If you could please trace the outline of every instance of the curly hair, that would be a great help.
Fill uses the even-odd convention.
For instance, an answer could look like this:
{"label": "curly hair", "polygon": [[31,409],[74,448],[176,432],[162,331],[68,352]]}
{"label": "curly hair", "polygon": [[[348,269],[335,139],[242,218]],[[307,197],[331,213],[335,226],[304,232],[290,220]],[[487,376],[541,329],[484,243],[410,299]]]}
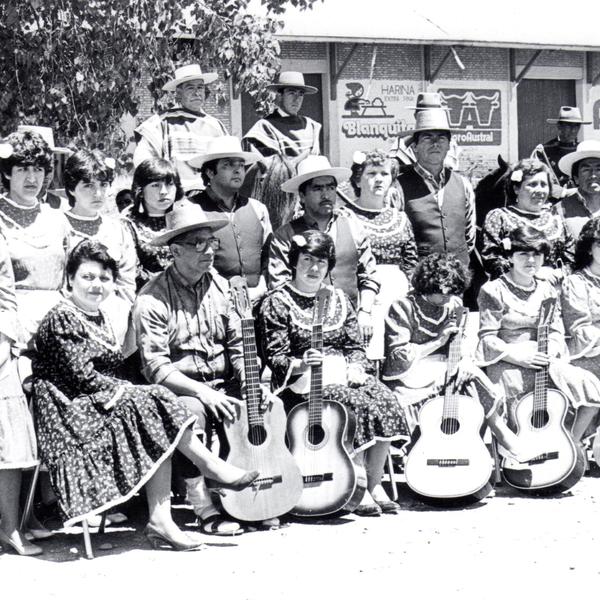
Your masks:
{"label": "curly hair", "polygon": [[46,142],[39,134],[29,131],[11,133],[4,141],[12,146],[13,151],[11,156],[0,160],[0,171],[2,182],[7,189],[10,189],[10,175],[14,166],[33,166],[42,167],[47,175],[52,170],[53,164],[53,157],[52,150]]}
{"label": "curly hair", "polygon": [[[327,259],[328,263],[328,273],[334,268],[336,262],[336,258],[334,241],[329,234],[316,230],[308,230],[296,235],[292,239],[289,254],[289,264],[294,276],[299,257],[301,253],[305,253],[317,258]],[[295,238],[304,238],[305,244],[299,243]]]}
{"label": "curly hair", "polygon": [[[382,166],[391,161],[391,159],[382,149],[376,149],[371,151],[365,152],[365,160],[361,163],[352,162],[351,170],[350,183],[357,197],[359,197],[361,192],[359,185],[360,180],[364,171],[367,166]],[[391,171],[391,164],[390,166],[390,173]]]}
{"label": "curly hair", "polygon": [[81,149],[70,156],[66,161],[63,174],[63,179],[67,196],[70,206],[75,206],[74,188],[81,182],[90,183],[94,180],[111,183],[114,175],[113,169],[106,164],[107,158],[100,150],[93,150]]}
{"label": "curly hair", "polygon": [[421,260],[417,265],[413,274],[411,282],[416,293],[422,295],[442,293],[448,293],[453,295],[462,296],[469,285],[471,280],[471,274],[466,266],[452,254],[432,253]]}
{"label": "curly hair", "polygon": [[144,197],[143,192],[144,188],[151,183],[157,182],[163,182],[168,185],[174,184],[176,189],[175,201],[182,199],[184,195],[179,176],[173,164],[167,160],[160,158],[151,158],[143,161],[137,166],[134,172],[132,186],[132,191],[134,195],[134,201],[132,209],[132,214],[143,214],[145,210],[143,201]]}
{"label": "curly hair", "polygon": [[105,269],[109,270],[112,274],[114,280],[118,278],[119,268],[117,262],[110,255],[106,246],[97,240],[89,239],[84,239],[75,246],[69,255],[66,263],[67,287],[70,290],[72,286],[69,282],[75,275],[81,265],[85,262],[97,262]]}
{"label": "curly hair", "polygon": [[593,242],[600,242],[600,217],[595,217],[586,222],[581,231],[576,243],[573,268],[575,270],[580,270],[589,266],[593,262],[592,251]]}
{"label": "curly hair", "polygon": [[[499,273],[505,273],[509,271],[511,267],[510,259],[515,252],[533,252],[543,254],[546,259],[553,248],[541,232],[527,225],[523,225],[518,227],[511,231],[507,237],[508,242],[504,245],[501,245],[501,250],[498,262],[498,269]],[[503,240],[498,241],[503,244]]]}
{"label": "curly hair", "polygon": [[[548,191],[551,186],[550,175],[550,171],[547,165],[537,159],[528,158],[518,161],[510,170],[505,179],[507,204],[514,204],[517,198],[519,189],[524,181],[528,178],[540,173],[546,173],[548,181]],[[511,180],[512,174],[518,171],[522,171],[521,181],[518,182]]]}

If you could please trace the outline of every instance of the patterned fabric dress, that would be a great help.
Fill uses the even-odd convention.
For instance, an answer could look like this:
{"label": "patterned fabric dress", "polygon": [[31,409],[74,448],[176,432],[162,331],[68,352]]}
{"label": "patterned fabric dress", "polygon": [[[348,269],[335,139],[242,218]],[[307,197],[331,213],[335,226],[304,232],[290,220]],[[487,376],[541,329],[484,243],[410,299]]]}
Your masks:
{"label": "patterned fabric dress", "polygon": [[[312,314],[315,296],[300,292],[288,282],[267,296],[262,304],[259,323],[263,352],[273,375],[273,379],[288,410],[298,403],[307,400],[307,394],[297,393],[290,389],[299,377],[290,377],[293,359],[301,357],[311,344]],[[402,409],[392,393],[370,374],[365,384],[356,387],[337,383],[327,383],[332,370],[324,366],[323,371],[324,384],[323,395],[324,400],[337,400],[353,412],[357,421],[357,430],[354,442],[355,452],[362,451],[379,440],[389,441],[408,437],[408,430]],[[362,366],[367,373],[373,373],[373,368],[360,345],[356,315],[346,295],[340,289],[334,289],[323,324],[323,352],[328,357],[337,357],[337,372],[333,374],[339,376],[344,366],[354,364]]]}
{"label": "patterned fabric dress", "polygon": [[125,221],[131,232],[135,245],[138,261],[136,275],[136,286],[137,292],[146,284],[153,275],[164,271],[172,261],[172,256],[168,246],[152,246],[151,241],[166,230],[166,221],[164,216],[151,216],[127,210],[124,214]]}
{"label": "patterned fabric dress", "polygon": [[574,250],[574,241],[569,232],[564,221],[559,215],[553,214],[549,205],[543,208],[540,213],[532,213],[519,210],[516,206],[512,205],[507,207],[492,210],[486,217],[483,229],[483,241],[482,256],[485,268],[492,278],[498,277],[505,271],[506,261],[503,257],[502,240],[508,236],[510,232],[521,226],[526,226],[540,232],[551,245],[550,255],[546,257],[545,265],[555,268],[569,265],[573,262]]}
{"label": "patterned fabric dress", "polygon": [[[533,286],[527,289],[517,285],[506,275],[484,285],[479,293],[480,323],[478,357],[480,365],[486,367],[486,371],[491,380],[503,384],[508,405],[509,425],[514,421],[514,402],[534,388],[536,370],[522,367],[503,360],[512,345],[520,346],[524,349],[537,349],[537,326],[541,302],[547,298],[557,298],[557,292],[549,282],[535,280]],[[549,372],[551,384],[564,393],[575,408],[583,405],[600,406],[600,381],[590,373],[567,362],[567,352],[564,339],[564,329],[558,305],[548,336],[548,354],[556,358],[550,363]]]}
{"label": "patterned fabric dress", "polygon": [[66,526],[126,501],[144,485],[174,450],[183,432],[195,419],[178,401],[176,397],[162,386],[134,386],[116,377],[115,372],[122,359],[114,334],[101,313],[95,316],[86,314],[68,301],[63,301],[48,314],[40,326],[37,340],[39,351],[33,364],[35,417],[41,458],[48,469],[53,487],[67,519]]}
{"label": "patterned fabric dress", "polygon": [[[460,298],[454,298],[446,304],[439,306],[428,302],[422,295],[410,292],[407,297],[394,302],[390,308],[386,323],[385,341],[386,359],[383,368],[382,378],[396,393],[409,416],[412,430],[416,426],[418,411],[425,400],[443,394],[447,369],[448,344],[438,349],[435,353],[422,357],[420,353],[421,346],[438,338],[444,329],[455,322],[455,309],[461,305]],[[483,373],[477,371],[477,377],[465,388],[464,393],[478,399],[482,406],[487,417],[499,408],[498,404],[503,392],[491,383]],[[469,356],[469,349],[463,340],[461,356]]]}

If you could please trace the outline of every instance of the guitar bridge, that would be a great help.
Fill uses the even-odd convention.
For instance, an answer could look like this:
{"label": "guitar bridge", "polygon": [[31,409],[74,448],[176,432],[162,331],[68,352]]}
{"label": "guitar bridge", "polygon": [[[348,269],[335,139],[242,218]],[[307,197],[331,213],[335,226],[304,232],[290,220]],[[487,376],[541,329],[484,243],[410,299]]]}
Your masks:
{"label": "guitar bridge", "polygon": [[547,452],[535,457],[527,462],[527,464],[532,465],[540,464],[549,460],[554,460],[559,458],[559,451],[554,451],[552,452]]}
{"label": "guitar bridge", "polygon": [[464,466],[469,466],[470,462],[469,459],[427,459],[427,466],[436,466],[445,468],[449,467]]}
{"label": "guitar bridge", "polygon": [[333,475],[332,471],[327,473],[317,474],[311,475],[307,475],[303,476],[303,481],[305,486],[315,484],[321,483],[327,481],[333,481]]}
{"label": "guitar bridge", "polygon": [[252,487],[254,489],[266,489],[271,488],[274,484],[278,484],[282,483],[282,475],[274,475],[276,476],[258,478],[253,482]]}

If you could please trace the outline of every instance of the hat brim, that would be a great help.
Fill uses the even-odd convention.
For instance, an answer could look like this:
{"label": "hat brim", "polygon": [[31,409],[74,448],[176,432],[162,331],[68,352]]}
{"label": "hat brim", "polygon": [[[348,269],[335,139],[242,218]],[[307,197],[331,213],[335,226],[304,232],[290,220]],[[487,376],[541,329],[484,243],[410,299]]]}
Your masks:
{"label": "hat brim", "polygon": [[281,185],[282,192],[291,193],[297,193],[300,185],[305,182],[312,179],[323,176],[331,176],[335,178],[337,183],[349,179],[351,175],[351,169],[344,167],[333,167],[331,168],[314,171],[293,177]]}
{"label": "hat brim", "polygon": [[218,74],[215,72],[208,73],[203,73],[200,75],[191,75],[176,79],[174,79],[166,83],[162,88],[163,91],[169,91],[171,92],[176,90],[177,86],[189,81],[200,80],[206,85],[212,83],[218,79]]}
{"label": "hat brim", "polygon": [[570,177],[572,176],[572,167],[577,162],[589,158],[595,158],[600,160],[600,149],[598,150],[588,150],[572,152],[564,156],[559,160],[558,164],[559,170]]}
{"label": "hat brim", "polygon": [[573,124],[581,124],[579,125],[587,124],[591,124],[592,122],[591,121],[587,121],[576,119],[568,119],[552,118],[548,118],[545,122],[552,124],[562,123]]}
{"label": "hat brim", "polygon": [[178,160],[182,160],[194,168],[200,168],[207,162],[224,158],[240,158],[244,160],[247,165],[253,164],[262,159],[262,156],[257,153],[249,152],[245,152],[224,152],[193,156],[189,158],[184,158],[180,156]]}
{"label": "hat brim", "polygon": [[214,232],[224,227],[229,224],[229,221],[225,219],[218,219],[214,220],[209,220],[185,226],[163,233],[151,240],[150,244],[154,246],[161,246],[168,245],[172,239],[182,234],[192,230],[208,228]]}
{"label": "hat brim", "polygon": [[304,91],[305,94],[310,95],[318,93],[318,88],[313,86],[305,85],[299,85],[280,83],[270,84],[266,86],[266,90],[274,92],[278,92],[286,88],[300,89]]}

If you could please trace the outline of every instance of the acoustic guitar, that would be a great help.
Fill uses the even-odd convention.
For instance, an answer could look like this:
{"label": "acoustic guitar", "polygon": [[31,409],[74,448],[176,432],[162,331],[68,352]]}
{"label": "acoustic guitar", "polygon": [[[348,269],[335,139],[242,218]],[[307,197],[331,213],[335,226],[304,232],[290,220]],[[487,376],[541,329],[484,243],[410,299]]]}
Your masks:
{"label": "acoustic guitar", "polygon": [[408,486],[425,499],[433,499],[437,503],[462,501],[466,503],[479,501],[491,491],[492,458],[481,437],[484,419],[483,408],[477,399],[456,393],[453,379],[457,372],[461,356],[461,347],[468,310],[460,306],[454,314],[459,330],[450,341],[447,362],[445,395],[429,399],[420,409],[418,419],[418,439],[408,455],[405,466],[405,475]]}
{"label": "acoustic guitar", "polygon": [[245,407],[239,412],[236,421],[225,423],[225,432],[230,448],[227,461],[245,470],[258,470],[260,475],[251,486],[240,491],[222,489],[219,499],[224,510],[235,519],[243,521],[260,521],[280,516],[291,511],[299,500],[303,487],[302,475],[285,443],[286,415],[282,404],[279,400],[272,401],[263,406],[253,315],[246,282],[242,277],[233,277],[230,282],[235,308],[241,319],[245,381]]}
{"label": "acoustic guitar", "polygon": [[[516,434],[522,440],[526,440],[531,447],[540,450],[539,454],[529,461],[522,463],[513,458],[505,457],[502,463],[502,469],[505,480],[513,487],[540,495],[550,495],[568,490],[580,480],[585,470],[585,458],[582,447],[574,442],[570,432],[574,418],[574,413],[566,397],[558,390],[548,388],[548,366],[536,370],[534,390],[518,400],[515,407]],[[537,347],[539,352],[546,353],[548,349],[548,336],[550,325],[554,317],[556,299],[548,298],[541,303],[537,333]]]}
{"label": "acoustic guitar", "polygon": [[[353,511],[359,504],[366,489],[366,473],[363,467],[355,463],[351,457],[356,425],[355,417],[339,401],[323,400],[323,364],[311,366],[309,400],[294,407],[288,415],[287,433],[291,452],[300,468],[303,480],[303,493],[291,513],[300,516],[320,516],[332,514],[341,510]],[[327,303],[332,294],[327,288],[321,288],[316,295],[312,322],[311,347],[319,351],[323,350],[323,321]]]}

